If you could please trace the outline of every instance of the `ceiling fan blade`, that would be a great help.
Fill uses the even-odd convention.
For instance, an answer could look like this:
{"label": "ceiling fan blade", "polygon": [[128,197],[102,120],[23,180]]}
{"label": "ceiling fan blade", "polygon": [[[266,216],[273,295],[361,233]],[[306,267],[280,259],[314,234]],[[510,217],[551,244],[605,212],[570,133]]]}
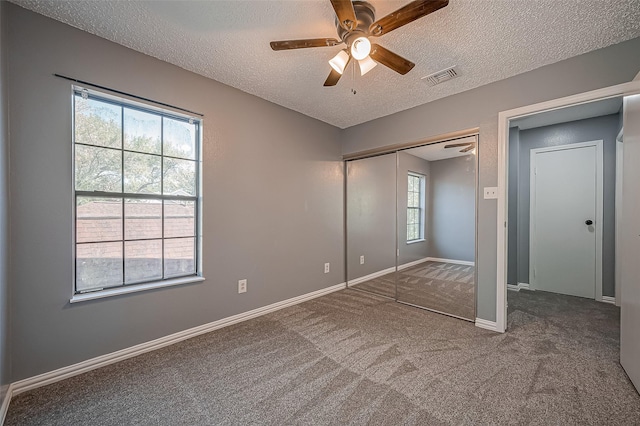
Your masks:
{"label": "ceiling fan blade", "polygon": [[342,27],[346,30],[350,30],[354,28],[357,24],[357,20],[353,6],[352,1],[350,0],[330,0],[335,12],[341,27]]}
{"label": "ceiling fan blade", "polygon": [[274,51],[284,50],[305,48],[324,47],[331,46],[335,46],[343,42],[333,38],[317,38],[315,39],[289,40],[283,41],[273,41],[269,44]]}
{"label": "ceiling fan blade", "polygon": [[372,46],[370,54],[371,58],[378,62],[403,75],[409,72],[415,65],[414,63],[377,44],[372,44]]}
{"label": "ceiling fan blade", "polygon": [[329,75],[324,84],[325,87],[334,86],[337,84],[340,79],[342,75],[336,71],[332,69]]}
{"label": "ceiling fan blade", "polygon": [[403,7],[382,18],[371,24],[369,31],[372,36],[380,36],[416,20],[440,9],[448,5],[449,0],[417,0],[411,2]]}
{"label": "ceiling fan blade", "polygon": [[461,143],[449,144],[444,147],[445,149],[449,148],[453,148],[467,146],[475,144],[472,142],[467,142],[465,143]]}
{"label": "ceiling fan blade", "polygon": [[474,149],[475,148],[475,144],[470,144],[469,146],[465,148],[460,151],[461,153],[465,153]]}
{"label": "ceiling fan blade", "polygon": [[[325,87],[334,86],[337,84],[340,79],[342,75],[342,74],[338,72],[332,68],[331,71],[324,84]],[[349,56],[344,68],[346,70],[348,66],[351,61],[351,56]]]}

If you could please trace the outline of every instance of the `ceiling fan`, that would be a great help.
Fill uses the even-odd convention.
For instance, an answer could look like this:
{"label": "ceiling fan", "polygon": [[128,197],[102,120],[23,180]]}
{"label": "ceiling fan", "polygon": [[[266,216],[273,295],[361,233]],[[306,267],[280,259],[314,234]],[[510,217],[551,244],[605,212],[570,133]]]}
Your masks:
{"label": "ceiling fan", "polygon": [[451,144],[444,146],[445,149],[463,147],[466,147],[460,150],[461,153],[465,153],[474,149],[475,147],[475,142],[472,142],[468,143],[459,143]]}
{"label": "ceiling fan", "polygon": [[448,5],[449,0],[418,0],[414,1],[380,19],[376,20],[374,7],[366,1],[354,0],[330,0],[337,17],[336,26],[339,39],[331,38],[323,38],[296,40],[274,41],[269,44],[274,51],[306,48],[336,46],[343,43],[348,47],[342,50],[333,58],[329,62],[332,69],[323,86],[335,86],[352,58],[358,60],[362,76],[375,67],[376,63],[380,63],[403,75],[410,71],[416,64],[375,43],[371,43],[370,38],[381,36],[440,9]]}

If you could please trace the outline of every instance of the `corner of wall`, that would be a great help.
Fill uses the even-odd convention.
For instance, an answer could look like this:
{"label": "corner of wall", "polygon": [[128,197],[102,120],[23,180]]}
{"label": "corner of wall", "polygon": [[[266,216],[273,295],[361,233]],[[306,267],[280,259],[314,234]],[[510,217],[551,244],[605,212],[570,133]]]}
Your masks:
{"label": "corner of wall", "polygon": [[[7,13],[8,2],[2,1],[0,5],[0,192],[3,196],[0,200],[0,401],[3,408],[8,405],[10,395],[8,390],[10,359],[8,348],[9,320],[8,287],[9,275],[8,271],[9,265],[9,237],[8,214],[9,195],[8,184],[9,175],[8,170],[9,141],[8,122],[6,69],[7,69],[6,56]],[[0,411],[0,420],[4,420]]]}

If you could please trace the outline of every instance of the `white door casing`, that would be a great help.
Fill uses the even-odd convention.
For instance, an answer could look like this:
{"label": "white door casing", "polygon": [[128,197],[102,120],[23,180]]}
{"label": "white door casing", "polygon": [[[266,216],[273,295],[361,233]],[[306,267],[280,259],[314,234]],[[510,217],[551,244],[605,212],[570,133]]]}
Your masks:
{"label": "white door casing", "polygon": [[640,392],[640,238],[640,225],[638,221],[640,214],[640,151],[640,95],[624,97],[624,146],[623,169],[623,184],[622,195],[624,202],[622,208],[622,226],[625,231],[622,235],[621,250],[620,256],[622,285],[621,304],[620,357],[620,362],[636,388]]}
{"label": "white door casing", "polygon": [[[531,174],[530,179],[530,285],[535,289],[602,300],[602,227],[603,205],[603,141],[595,141],[534,149],[530,151]],[[585,222],[592,221],[590,225]]]}
{"label": "white door casing", "polygon": [[497,150],[498,158],[497,195],[497,218],[496,289],[496,305],[495,322],[492,328],[498,332],[505,332],[507,323],[507,291],[508,225],[507,221],[508,215],[508,205],[507,201],[509,161],[508,150],[509,121],[543,112],[546,112],[571,106],[588,103],[620,96],[627,96],[640,94],[640,79],[630,82],[577,94],[503,111],[498,114],[498,145]]}
{"label": "white door casing", "polygon": [[621,139],[617,139],[616,142],[616,170],[615,193],[615,270],[614,274],[615,292],[615,302],[616,306],[621,306],[621,291],[622,287],[621,272],[621,264],[619,255],[622,251],[622,204],[623,166],[623,143]]}

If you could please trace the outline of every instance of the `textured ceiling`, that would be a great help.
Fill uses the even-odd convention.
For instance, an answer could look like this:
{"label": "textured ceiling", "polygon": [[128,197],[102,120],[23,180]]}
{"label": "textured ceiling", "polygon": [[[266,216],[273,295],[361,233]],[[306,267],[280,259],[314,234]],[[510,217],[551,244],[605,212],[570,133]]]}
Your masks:
{"label": "textured ceiling", "polygon": [[419,147],[401,151],[429,161],[435,161],[457,157],[462,156],[473,155],[476,153],[470,151],[465,153],[460,151],[466,147],[452,148],[444,148],[450,144],[473,143],[476,141],[476,136],[463,138],[452,141],[449,141],[433,144],[426,145]]}
{"label": "textured ceiling", "polygon": [[[11,0],[16,4],[131,48],[339,127],[345,128],[483,85],[596,49],[640,36],[640,0],[451,0],[447,7],[376,39],[378,43],[416,63],[415,68],[403,77],[380,64],[363,78],[346,73],[336,87],[324,88],[323,83],[330,71],[328,60],[340,50],[341,46],[275,52],[269,48],[269,41],[304,38],[335,37],[334,13],[329,0],[247,1],[175,1]],[[458,66],[460,77],[433,87],[422,82],[420,78],[454,65]],[[372,0],[378,19],[408,2]]]}

